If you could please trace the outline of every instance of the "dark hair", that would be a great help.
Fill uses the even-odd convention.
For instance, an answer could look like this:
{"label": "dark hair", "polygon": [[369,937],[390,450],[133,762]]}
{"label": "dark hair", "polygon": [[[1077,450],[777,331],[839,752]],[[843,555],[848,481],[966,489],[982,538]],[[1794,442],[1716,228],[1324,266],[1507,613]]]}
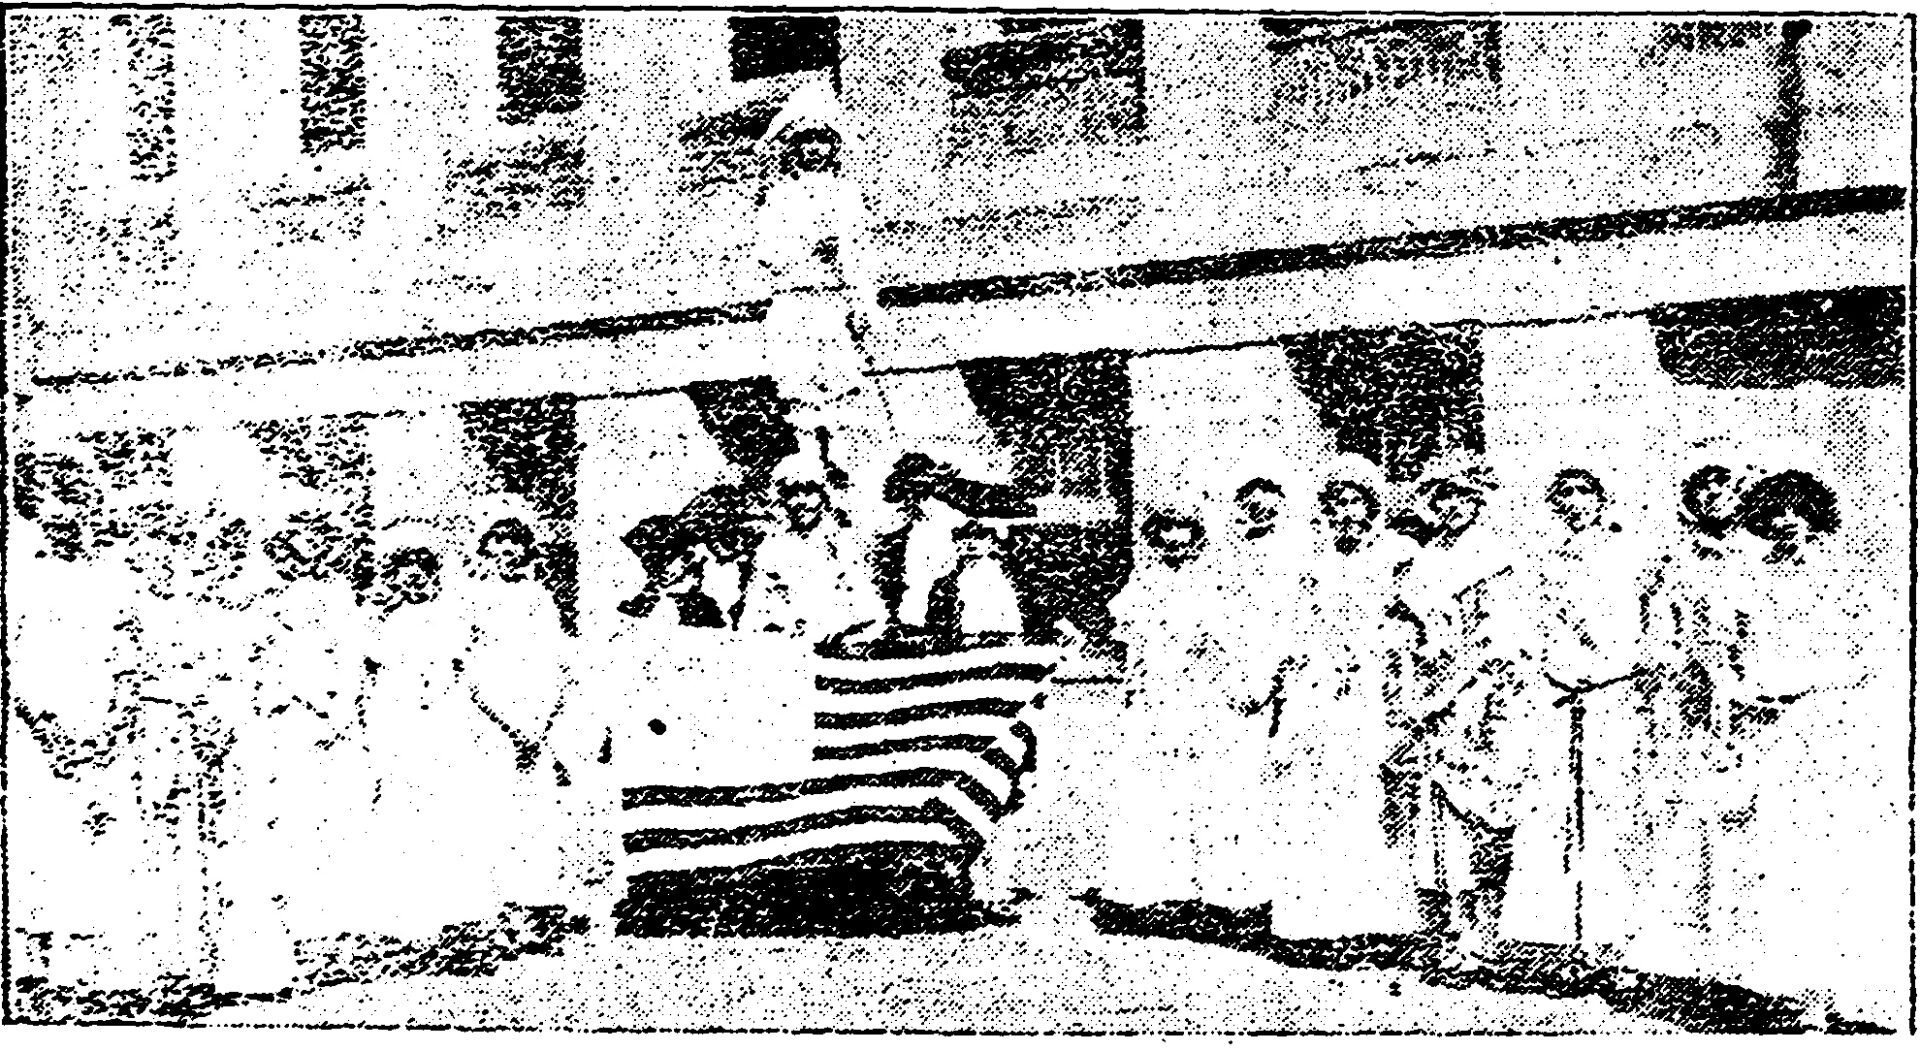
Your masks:
{"label": "dark hair", "polygon": [[1831,533],[1837,531],[1841,523],[1836,497],[1832,490],[1808,472],[1789,470],[1769,476],[1752,485],[1741,497],[1740,523],[1747,531],[1762,539],[1773,540],[1772,520],[1780,513],[1789,509],[1799,512],[1814,533]]}
{"label": "dark hair", "polygon": [[1460,497],[1467,497],[1484,504],[1486,499],[1484,492],[1450,477],[1444,477],[1431,480],[1420,487],[1420,495],[1425,504],[1431,508],[1434,502],[1441,499]]}
{"label": "dark hair", "polygon": [[1557,472],[1548,488],[1549,497],[1559,493],[1572,481],[1581,480],[1589,483],[1601,497],[1607,497],[1607,490],[1596,474],[1584,468],[1566,468]]}
{"label": "dark hair", "polygon": [[1165,550],[1171,545],[1160,537],[1171,530],[1190,530],[1193,534],[1193,543],[1197,545],[1205,541],[1206,531],[1203,524],[1197,517],[1182,515],[1178,516],[1163,512],[1156,512],[1147,517],[1141,527],[1141,534],[1150,546]]}
{"label": "dark hair", "polygon": [[808,142],[819,141],[838,148],[842,143],[842,138],[839,133],[830,127],[822,125],[811,125],[794,130],[788,137],[788,149],[792,148]]}
{"label": "dark hair", "polygon": [[1380,509],[1379,499],[1372,488],[1361,482],[1344,479],[1331,479],[1325,483],[1318,495],[1318,501],[1323,513],[1331,513],[1332,502],[1341,490],[1346,489],[1360,494],[1367,507],[1367,519],[1371,520],[1378,516]]}
{"label": "dark hair", "polygon": [[952,531],[952,538],[957,541],[964,540],[997,540],[1000,536],[994,530],[975,519],[970,518]]}
{"label": "dark hair", "polygon": [[779,169],[783,174],[794,175],[798,170],[798,147],[813,142],[825,143],[835,151],[828,161],[829,169],[837,169],[839,165],[839,152],[843,138],[832,128],[816,125],[798,129],[787,136],[779,154]]}
{"label": "dark hair", "polygon": [[415,546],[392,551],[386,557],[383,575],[391,577],[406,567],[418,568],[437,577],[442,569],[439,557],[430,548]]}
{"label": "dark hair", "polygon": [[661,583],[677,562],[691,554],[691,540],[676,516],[663,514],[642,519],[622,537],[622,542],[641,562],[651,585]]}
{"label": "dark hair", "polygon": [[1701,500],[1707,488],[1714,485],[1731,485],[1734,480],[1733,472],[1725,466],[1714,464],[1703,466],[1695,470],[1680,484],[1680,502],[1683,509],[1692,519],[1699,520],[1707,515]]}
{"label": "dark hair", "polygon": [[1275,482],[1262,476],[1257,476],[1242,484],[1236,491],[1233,498],[1237,501],[1244,500],[1254,492],[1263,491],[1271,493],[1276,496],[1284,498],[1285,494],[1281,486]]}
{"label": "dark hair", "polygon": [[776,493],[779,498],[786,499],[804,493],[817,493],[823,497],[827,495],[825,485],[820,481],[809,479],[783,479],[776,485]]}
{"label": "dark hair", "polygon": [[483,551],[496,541],[507,540],[515,542],[531,551],[537,547],[537,538],[533,529],[523,520],[517,517],[498,519],[485,529],[479,539],[477,546]]}

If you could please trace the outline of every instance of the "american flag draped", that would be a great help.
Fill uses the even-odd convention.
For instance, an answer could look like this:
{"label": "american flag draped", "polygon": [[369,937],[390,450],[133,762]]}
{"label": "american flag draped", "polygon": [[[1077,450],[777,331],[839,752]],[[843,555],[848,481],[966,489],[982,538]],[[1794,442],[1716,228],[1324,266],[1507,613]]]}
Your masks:
{"label": "american flag draped", "polygon": [[1021,803],[1023,777],[1034,769],[1037,741],[1020,714],[1039,699],[1058,661],[1058,651],[1035,647],[990,647],[937,656],[855,660],[818,658],[811,664],[812,732],[793,746],[806,777],[744,785],[649,785],[624,790],[626,898],[615,911],[621,934],[859,934],[941,929],[964,923],[977,913],[969,868],[987,846],[994,824]]}

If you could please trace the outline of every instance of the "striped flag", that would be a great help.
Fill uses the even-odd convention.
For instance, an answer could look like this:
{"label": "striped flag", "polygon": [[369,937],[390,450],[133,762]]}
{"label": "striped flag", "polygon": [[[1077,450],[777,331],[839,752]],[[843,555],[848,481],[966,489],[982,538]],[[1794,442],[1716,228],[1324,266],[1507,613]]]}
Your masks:
{"label": "striped flag", "polygon": [[1036,740],[1020,715],[1039,699],[1060,658],[1057,649],[997,646],[938,656],[860,660],[818,659],[811,663],[812,732],[791,747],[805,777],[743,785],[650,785],[624,791],[627,897],[615,911],[621,934],[876,934],[943,928],[966,920],[976,911],[969,872],[998,820],[1021,805],[1023,777],[1035,768]]}

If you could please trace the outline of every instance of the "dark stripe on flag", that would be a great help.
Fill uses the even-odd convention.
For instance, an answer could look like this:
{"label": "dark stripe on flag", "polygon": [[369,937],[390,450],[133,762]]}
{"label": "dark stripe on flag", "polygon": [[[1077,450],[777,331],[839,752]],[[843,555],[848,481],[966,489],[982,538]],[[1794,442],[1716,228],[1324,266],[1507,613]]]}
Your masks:
{"label": "dark stripe on flag", "polygon": [[995,716],[1012,718],[1023,706],[1021,702],[999,699],[984,698],[971,700],[936,702],[874,712],[816,713],[814,723],[817,729],[851,729],[878,726],[896,726],[918,721],[959,716]]}
{"label": "dark stripe on flag", "polygon": [[1021,766],[999,747],[991,747],[981,753],[982,759],[991,766],[1006,775],[1013,783],[1015,795],[1019,794],[1018,775],[1021,771]]}
{"label": "dark stripe on flag", "polygon": [[699,829],[660,828],[638,830],[623,836],[625,851],[632,853],[655,849],[745,845],[819,829],[844,827],[875,822],[936,823],[944,826],[965,843],[984,844],[983,836],[950,807],[937,800],[931,800],[920,806],[878,805],[854,805],[832,811],[761,824]]}
{"label": "dark stripe on flag", "polygon": [[975,681],[1004,680],[1039,682],[1053,670],[1053,665],[1019,662],[998,662],[979,666],[864,680],[817,676],[815,682],[816,689],[835,694],[877,694]]}
{"label": "dark stripe on flag", "polygon": [[[980,735],[957,734],[953,735],[934,735],[841,745],[817,746],[813,747],[813,759],[818,760],[842,760],[914,752],[953,750],[986,754],[994,746],[996,738]],[[1010,769],[1015,765],[1003,755]]]}
{"label": "dark stripe on flag", "polygon": [[630,809],[657,805],[690,807],[721,806],[737,807],[774,802],[865,787],[897,788],[902,787],[936,788],[950,785],[957,788],[989,815],[997,817],[1005,813],[1006,805],[990,790],[965,772],[929,767],[868,773],[838,775],[793,782],[727,787],[675,786],[642,786],[623,790],[623,808]]}

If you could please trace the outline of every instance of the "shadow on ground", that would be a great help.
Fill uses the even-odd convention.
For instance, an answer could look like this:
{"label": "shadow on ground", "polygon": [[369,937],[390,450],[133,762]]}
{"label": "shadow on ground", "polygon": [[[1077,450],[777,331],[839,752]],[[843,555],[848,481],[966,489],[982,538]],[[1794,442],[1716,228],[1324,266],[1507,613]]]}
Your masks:
{"label": "shadow on ground", "polygon": [[1536,943],[1510,944],[1499,961],[1471,970],[1447,970],[1440,967],[1440,940],[1433,935],[1364,936],[1336,939],[1281,939],[1270,934],[1268,909],[1237,910],[1191,901],[1136,907],[1113,902],[1090,890],[1079,898],[1091,908],[1095,927],[1106,934],[1188,940],[1253,953],[1288,967],[1330,970],[1376,969],[1412,971],[1425,984],[1456,988],[1478,987],[1497,992],[1562,997],[1598,996],[1613,1009],[1703,1033],[1769,1033],[1892,1034],[1892,1030],[1828,1014],[1824,1026],[1810,1025],[1801,1002],[1711,980],[1623,972],[1585,962],[1573,947]]}

